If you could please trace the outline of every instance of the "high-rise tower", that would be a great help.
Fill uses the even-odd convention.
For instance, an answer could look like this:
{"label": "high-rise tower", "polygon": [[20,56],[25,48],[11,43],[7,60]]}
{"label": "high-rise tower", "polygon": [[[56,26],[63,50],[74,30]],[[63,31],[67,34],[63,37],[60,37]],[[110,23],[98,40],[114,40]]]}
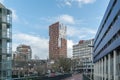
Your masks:
{"label": "high-rise tower", "polygon": [[67,47],[66,32],[66,26],[62,24],[59,23],[61,22],[57,22],[49,26],[49,38],[50,36],[49,41],[49,58],[53,60],[58,58],[61,57],[65,57],[66,59],[67,55]]}
{"label": "high-rise tower", "polygon": [[11,75],[12,71],[11,64],[11,58],[12,50],[12,46],[11,41],[12,43],[12,36],[11,38],[12,34],[12,29],[11,31],[12,24],[11,26],[12,20],[12,14],[11,16],[12,13],[9,9],[5,8],[0,2],[0,80],[11,80]]}

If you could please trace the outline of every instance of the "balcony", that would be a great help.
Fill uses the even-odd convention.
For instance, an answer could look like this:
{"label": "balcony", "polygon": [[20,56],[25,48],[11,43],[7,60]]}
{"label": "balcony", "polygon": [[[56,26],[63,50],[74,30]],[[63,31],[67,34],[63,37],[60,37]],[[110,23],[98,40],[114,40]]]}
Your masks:
{"label": "balcony", "polygon": [[7,55],[7,57],[10,57],[12,52],[12,48],[10,47],[6,49],[1,47],[0,48],[0,53],[3,53],[1,54],[0,55]]}
{"label": "balcony", "polygon": [[12,37],[12,32],[7,30],[0,30],[1,34],[0,35],[0,39],[7,39],[8,42],[10,42]]}
{"label": "balcony", "polygon": [[0,67],[1,71],[4,71],[11,70],[11,61],[7,60],[2,60],[4,61],[0,62]]}
{"label": "balcony", "polygon": [[9,28],[12,22],[12,12],[10,10],[6,9],[1,9],[0,7],[0,23],[8,24],[7,25],[8,29]]}

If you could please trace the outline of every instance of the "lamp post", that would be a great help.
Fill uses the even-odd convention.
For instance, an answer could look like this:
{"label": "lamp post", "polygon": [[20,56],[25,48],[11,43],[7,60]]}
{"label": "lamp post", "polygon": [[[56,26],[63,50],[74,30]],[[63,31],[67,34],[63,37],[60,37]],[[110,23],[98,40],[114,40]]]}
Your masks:
{"label": "lamp post", "polygon": [[28,63],[28,75],[29,77],[29,73],[30,65],[32,64]]}
{"label": "lamp post", "polygon": [[93,49],[94,45],[93,47],[92,42],[90,46],[89,44],[88,47],[91,47],[91,76],[90,76],[92,80],[93,78],[93,64],[92,66],[93,62],[93,58],[92,60],[93,57],[92,55],[93,51]]}
{"label": "lamp post", "polygon": [[33,74],[38,76],[37,69],[36,68],[36,64],[34,63],[33,71],[34,70],[33,72],[35,73]]}

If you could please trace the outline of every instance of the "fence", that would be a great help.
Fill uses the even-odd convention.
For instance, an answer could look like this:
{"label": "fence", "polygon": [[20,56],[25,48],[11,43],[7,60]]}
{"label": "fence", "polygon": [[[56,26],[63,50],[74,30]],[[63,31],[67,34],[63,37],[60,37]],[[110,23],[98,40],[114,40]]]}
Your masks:
{"label": "fence", "polygon": [[71,74],[63,74],[65,75],[60,75],[52,77],[41,76],[40,78],[40,76],[28,77],[17,78],[13,78],[13,80],[60,80],[64,79],[68,77],[71,77],[73,75]]}
{"label": "fence", "polygon": [[83,74],[83,80],[91,80],[87,75]]}

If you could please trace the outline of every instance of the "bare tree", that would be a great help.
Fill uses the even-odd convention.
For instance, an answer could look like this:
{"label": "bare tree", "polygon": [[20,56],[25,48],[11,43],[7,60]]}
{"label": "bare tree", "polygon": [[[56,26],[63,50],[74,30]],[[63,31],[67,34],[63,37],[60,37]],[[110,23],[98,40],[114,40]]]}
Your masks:
{"label": "bare tree", "polygon": [[70,58],[66,58],[60,57],[62,58],[57,59],[53,65],[52,64],[52,68],[56,71],[66,72],[70,72],[72,65],[72,60]]}
{"label": "bare tree", "polygon": [[35,60],[39,60],[39,55],[38,57],[35,53],[34,58]]}

